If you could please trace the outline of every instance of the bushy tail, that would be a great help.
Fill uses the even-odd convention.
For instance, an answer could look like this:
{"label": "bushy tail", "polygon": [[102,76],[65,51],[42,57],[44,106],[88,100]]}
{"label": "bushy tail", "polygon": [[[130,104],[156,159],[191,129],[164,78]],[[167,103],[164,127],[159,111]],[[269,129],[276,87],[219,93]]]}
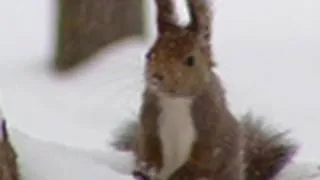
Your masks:
{"label": "bushy tail", "polygon": [[113,141],[112,145],[117,149],[121,151],[131,151],[134,149],[135,145],[135,136],[138,130],[138,122],[136,121],[130,121],[123,125],[117,132],[118,132],[116,135],[115,141]]}
{"label": "bushy tail", "polygon": [[244,128],[245,136],[247,138],[245,150],[245,160],[247,165],[246,170],[246,180],[270,180],[274,178],[289,162],[297,151],[297,145],[290,141],[287,137],[288,131],[284,132],[279,132],[276,130],[271,129],[271,127],[267,127],[263,118],[259,117],[254,117],[251,112],[243,116],[241,122]]}
{"label": "bushy tail", "polygon": [[[247,140],[245,150],[246,176],[246,180],[270,180],[274,178],[289,162],[292,158],[297,150],[297,145],[290,141],[286,136],[288,132],[280,132],[273,130],[265,124],[263,118],[253,116],[252,113],[248,113],[242,117],[241,122],[244,128],[245,136]],[[123,151],[130,151],[134,149],[135,145],[135,135],[137,131],[138,127],[138,122],[132,121],[123,126],[112,145],[117,149]]]}

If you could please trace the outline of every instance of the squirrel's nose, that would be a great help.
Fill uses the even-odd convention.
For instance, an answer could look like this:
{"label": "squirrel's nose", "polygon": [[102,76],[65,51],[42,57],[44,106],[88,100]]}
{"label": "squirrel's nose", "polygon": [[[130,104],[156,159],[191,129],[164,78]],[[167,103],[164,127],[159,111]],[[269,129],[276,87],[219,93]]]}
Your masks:
{"label": "squirrel's nose", "polygon": [[163,81],[164,78],[163,75],[162,75],[158,73],[154,73],[152,76],[152,78],[156,81],[160,82]]}

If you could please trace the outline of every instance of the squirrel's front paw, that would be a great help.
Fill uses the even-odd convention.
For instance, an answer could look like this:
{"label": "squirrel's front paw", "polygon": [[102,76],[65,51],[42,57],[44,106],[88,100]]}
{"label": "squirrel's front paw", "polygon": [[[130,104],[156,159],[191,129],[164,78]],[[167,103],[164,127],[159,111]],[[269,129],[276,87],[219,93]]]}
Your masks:
{"label": "squirrel's front paw", "polygon": [[150,177],[142,172],[140,171],[135,170],[135,172],[134,170],[132,174],[133,176],[136,180],[150,180]]}

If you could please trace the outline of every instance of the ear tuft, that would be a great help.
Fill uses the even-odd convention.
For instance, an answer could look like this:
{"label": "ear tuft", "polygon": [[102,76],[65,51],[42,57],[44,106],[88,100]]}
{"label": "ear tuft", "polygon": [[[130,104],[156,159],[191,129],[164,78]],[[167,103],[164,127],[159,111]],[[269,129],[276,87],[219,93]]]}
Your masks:
{"label": "ear tuft", "polygon": [[169,32],[173,30],[178,28],[177,24],[177,20],[176,20],[174,7],[175,7],[172,1],[173,0],[155,0],[155,4],[157,8],[157,30],[159,34],[162,34],[169,31]]}
{"label": "ear tuft", "polygon": [[187,4],[189,9],[190,19],[189,28],[194,31],[198,32],[200,36],[207,36],[209,39],[211,36],[211,27],[213,19],[212,16],[212,6],[213,6],[210,0],[187,0]]}
{"label": "ear tuft", "polygon": [[212,67],[216,66],[215,62],[213,60],[213,56],[211,50],[212,46],[211,45],[212,30],[213,12],[212,10],[213,6],[212,1],[214,0],[187,0],[187,4],[189,9],[190,19],[191,20],[187,28],[192,31],[196,32],[198,36],[199,40],[199,42],[202,47],[203,52],[208,56],[209,66]]}

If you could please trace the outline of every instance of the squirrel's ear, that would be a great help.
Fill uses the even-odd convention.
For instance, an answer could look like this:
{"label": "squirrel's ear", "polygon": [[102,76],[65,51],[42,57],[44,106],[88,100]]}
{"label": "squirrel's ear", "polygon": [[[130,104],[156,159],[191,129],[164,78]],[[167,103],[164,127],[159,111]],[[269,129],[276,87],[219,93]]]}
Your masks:
{"label": "squirrel's ear", "polygon": [[173,0],[155,0],[155,4],[157,8],[157,30],[159,34],[163,34],[163,33],[171,31],[178,28],[175,17],[174,5],[172,1]]}
{"label": "squirrel's ear", "polygon": [[187,5],[189,10],[190,18],[190,22],[188,26],[186,27],[191,31],[196,32],[196,33],[198,37],[198,41],[202,48],[201,48],[208,57],[208,62],[210,67],[215,66],[216,66],[215,62],[213,60],[213,56],[211,50],[212,25],[213,17],[212,19],[213,14],[212,9],[213,5],[209,2],[214,0],[187,0]]}
{"label": "squirrel's ear", "polygon": [[198,35],[207,40],[211,40],[212,28],[211,29],[213,17],[212,19],[212,4],[208,2],[211,0],[187,0],[187,4],[189,9],[190,18],[190,22],[188,26],[189,29],[198,33]]}

